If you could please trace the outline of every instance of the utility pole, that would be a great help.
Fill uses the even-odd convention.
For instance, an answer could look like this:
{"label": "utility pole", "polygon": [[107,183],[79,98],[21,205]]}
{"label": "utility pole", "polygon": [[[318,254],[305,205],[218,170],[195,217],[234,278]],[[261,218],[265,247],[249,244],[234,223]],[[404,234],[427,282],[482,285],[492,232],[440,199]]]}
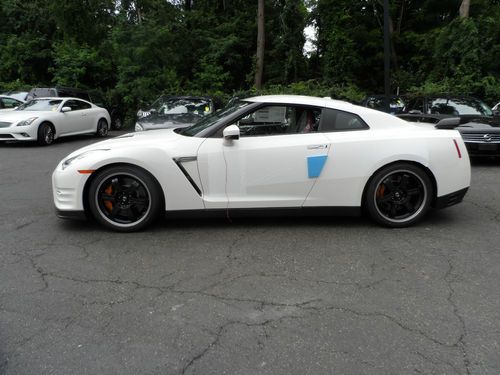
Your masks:
{"label": "utility pole", "polygon": [[391,92],[390,83],[390,35],[389,22],[390,24],[389,15],[389,0],[384,0],[384,86],[385,102],[385,106],[388,113],[390,110],[390,96]]}

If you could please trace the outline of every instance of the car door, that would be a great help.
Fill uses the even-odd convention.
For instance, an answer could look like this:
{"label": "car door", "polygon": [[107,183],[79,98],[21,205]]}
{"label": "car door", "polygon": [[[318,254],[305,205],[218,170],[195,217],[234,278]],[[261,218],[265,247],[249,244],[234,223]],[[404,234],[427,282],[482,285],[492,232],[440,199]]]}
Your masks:
{"label": "car door", "polygon": [[210,138],[201,145],[198,154],[200,177],[203,186],[205,206],[209,208],[243,208],[300,207],[308,195],[328,158],[329,146],[329,139],[316,131],[321,117],[321,108],[296,105],[273,105],[263,105],[233,122],[240,128],[240,139],[228,141],[220,138]]}
{"label": "car door", "polygon": [[307,197],[304,207],[359,207],[361,203],[361,197],[367,178],[370,174],[373,163],[373,149],[380,146],[380,142],[372,138],[370,128],[362,118],[356,114],[350,112],[329,108],[325,108],[323,112],[318,132],[328,138],[330,146],[328,161],[325,165],[323,170]]}
{"label": "car door", "polygon": [[[63,104],[61,108],[61,120],[59,123],[59,128],[55,130],[61,135],[67,135],[79,133],[83,129],[85,125],[84,118],[79,101],[75,99],[67,99]],[[62,111],[62,109],[68,107],[72,109],[69,111]]]}

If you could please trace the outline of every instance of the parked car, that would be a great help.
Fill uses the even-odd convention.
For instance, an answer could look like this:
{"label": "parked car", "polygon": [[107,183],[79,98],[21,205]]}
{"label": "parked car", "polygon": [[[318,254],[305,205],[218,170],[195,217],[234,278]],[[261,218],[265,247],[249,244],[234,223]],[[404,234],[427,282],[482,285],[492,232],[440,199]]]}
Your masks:
{"label": "parked car", "polygon": [[154,102],[149,110],[145,111],[139,110],[137,114],[138,118],[135,127],[135,131],[187,127],[195,123],[204,117],[214,112],[214,107],[213,100],[207,97],[191,96],[162,96]]}
{"label": "parked car", "polygon": [[[500,102],[496,104],[492,109],[495,115],[499,116],[500,114]],[[496,112],[498,113],[495,113]]]}
{"label": "parked car", "polygon": [[393,114],[400,113],[403,109],[405,105],[405,100],[400,96],[393,95],[389,97],[390,102],[389,103],[389,111],[385,104],[385,95],[372,95],[367,97],[362,101],[361,105],[370,108]]}
{"label": "parked car", "polygon": [[29,92],[25,91],[21,91],[13,90],[12,91],[8,91],[1,93],[1,95],[8,96],[24,102],[28,99],[27,98]]}
{"label": "parked car", "polygon": [[44,87],[40,88],[32,88],[28,94],[28,99],[38,98],[39,97],[73,97],[83,99],[107,110],[111,117],[111,128],[116,129],[120,129],[123,127],[124,119],[124,114],[118,107],[105,100],[103,95],[98,90],[88,90],[66,87]]}
{"label": "parked car", "polygon": [[500,156],[500,117],[496,116],[492,110],[483,102],[476,98],[466,97],[434,96],[430,97],[421,97],[410,100],[404,111],[404,113],[397,116],[409,121],[428,122],[434,124],[447,117],[453,117],[457,118],[457,122],[454,127],[460,132],[470,154],[474,156]]}
{"label": "parked car", "polygon": [[206,117],[190,127],[128,134],[79,149],[62,160],[53,173],[53,196],[58,215],[64,219],[90,215],[103,225],[116,231],[132,231],[145,227],[165,211],[168,216],[230,216],[270,213],[326,215],[343,214],[359,214],[363,206],[374,220],[389,227],[401,227],[413,224],[422,219],[431,207],[441,208],[461,202],[470,184],[470,165],[465,146],[458,131],[422,128],[385,113],[331,99],[280,95],[248,98]]}
{"label": "parked car", "polygon": [[24,103],[25,102],[12,97],[0,95],[0,111],[7,111],[16,109],[18,107]]}
{"label": "parked car", "polygon": [[106,109],[101,108],[89,102],[76,98],[36,98],[25,103],[13,111],[0,113],[0,141],[12,140],[21,141],[35,141],[42,145],[50,145],[58,138],[73,135],[91,133],[104,138],[108,133],[110,117]]}

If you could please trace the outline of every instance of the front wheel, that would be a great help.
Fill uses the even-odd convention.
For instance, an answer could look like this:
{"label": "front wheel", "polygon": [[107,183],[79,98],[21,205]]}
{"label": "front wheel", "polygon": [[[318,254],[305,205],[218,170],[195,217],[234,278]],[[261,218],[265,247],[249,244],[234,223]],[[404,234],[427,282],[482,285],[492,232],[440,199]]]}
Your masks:
{"label": "front wheel", "polygon": [[44,146],[51,145],[54,141],[55,137],[55,133],[53,127],[48,123],[42,123],[39,127],[37,133],[37,143],[40,145]]}
{"label": "front wheel", "polygon": [[433,195],[433,186],[429,177],[422,169],[417,166],[407,163],[397,163],[384,168],[375,174],[369,183],[365,196],[365,206],[373,219],[383,225],[390,227],[404,227],[412,225],[422,219],[430,208]]}
{"label": "front wheel", "polygon": [[102,119],[100,119],[97,125],[96,136],[101,137],[106,137],[108,134],[108,124],[106,120]]}
{"label": "front wheel", "polygon": [[88,191],[88,207],[97,221],[111,229],[122,232],[129,232],[141,229],[153,222],[160,214],[163,204],[161,189],[155,179],[148,173],[136,167],[130,166],[117,166],[100,171],[91,182]]}

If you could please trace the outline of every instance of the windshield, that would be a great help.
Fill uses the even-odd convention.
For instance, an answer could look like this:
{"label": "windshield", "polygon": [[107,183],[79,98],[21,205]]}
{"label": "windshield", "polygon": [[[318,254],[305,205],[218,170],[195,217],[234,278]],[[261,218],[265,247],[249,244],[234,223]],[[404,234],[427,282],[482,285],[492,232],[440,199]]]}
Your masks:
{"label": "windshield", "polygon": [[56,99],[34,99],[25,103],[16,109],[18,111],[56,111],[62,100]]}
{"label": "windshield", "polygon": [[180,134],[188,136],[194,136],[204,130],[214,125],[221,119],[235,112],[241,108],[250,104],[249,102],[238,101],[233,103],[225,108],[206,117],[202,119],[195,124],[187,128],[181,130]]}
{"label": "windshield", "polygon": [[431,100],[429,104],[430,113],[433,114],[464,115],[470,115],[493,116],[492,110],[483,102],[479,100],[470,98],[454,98],[450,99],[444,98],[437,98]]}
{"label": "windshield", "polygon": [[152,107],[158,114],[162,115],[193,114],[200,116],[206,116],[212,112],[212,108],[211,101],[207,99],[201,98],[175,98],[161,97],[153,103]]}

